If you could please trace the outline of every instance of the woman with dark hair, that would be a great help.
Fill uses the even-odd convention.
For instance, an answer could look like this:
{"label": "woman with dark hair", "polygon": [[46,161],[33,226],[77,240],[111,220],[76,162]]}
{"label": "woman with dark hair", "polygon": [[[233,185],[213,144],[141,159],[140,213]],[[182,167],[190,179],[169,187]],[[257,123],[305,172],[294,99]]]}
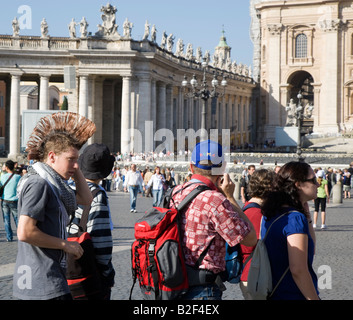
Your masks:
{"label": "woman with dark hair", "polygon": [[[257,238],[258,240],[260,236],[260,229],[261,223],[263,216],[261,210],[261,206],[263,201],[267,196],[268,193],[271,192],[275,175],[275,172],[270,170],[265,169],[255,170],[254,172],[249,180],[248,187],[248,195],[250,196],[250,200],[245,203],[243,210],[246,215],[252,223],[255,229]],[[241,275],[240,282],[240,287],[243,295],[246,300],[251,299],[250,295],[248,294],[247,287],[247,282],[248,274],[251,262],[251,258],[248,258],[254,250],[256,246],[249,247],[241,244],[241,249],[243,260],[244,268]]]}
{"label": "woman with dark hair", "polygon": [[[308,163],[301,162],[289,162],[282,167],[276,176],[274,184],[273,192],[268,194],[262,205],[262,211],[265,218],[262,223],[261,236],[263,238],[272,223],[273,223],[265,241],[271,266],[273,287],[278,286],[271,298],[286,300],[319,299],[317,287],[317,277],[312,267],[315,247],[315,238],[307,202],[316,198],[318,185],[314,172]],[[279,218],[275,223],[272,222]]]}

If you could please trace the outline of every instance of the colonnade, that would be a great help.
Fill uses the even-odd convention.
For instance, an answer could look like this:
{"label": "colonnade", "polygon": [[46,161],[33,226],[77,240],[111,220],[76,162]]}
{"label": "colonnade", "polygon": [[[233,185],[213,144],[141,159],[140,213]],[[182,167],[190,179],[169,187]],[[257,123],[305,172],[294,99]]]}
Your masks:
{"label": "colonnade", "polygon": [[[114,150],[113,142],[111,148],[113,152],[119,151],[123,153],[136,151],[137,134],[141,134],[144,151],[152,151],[144,148],[156,148],[156,143],[153,139],[153,145],[144,145],[145,135],[151,134],[146,129],[146,120],[153,124],[152,133],[154,134],[157,130],[167,128],[177,139],[177,129],[192,129],[196,131],[201,127],[201,107],[202,101],[186,97],[184,90],[180,84],[172,81],[168,82],[162,79],[154,78],[149,74],[122,74],[117,81],[121,81],[121,92],[116,93],[122,99],[119,103],[121,110],[120,123],[112,123],[107,125],[120,126],[121,133],[119,142],[120,150]],[[216,101],[209,100],[207,104],[207,118],[206,125],[207,129],[218,129],[221,136],[222,129],[230,129],[231,142],[236,145],[251,141],[250,135],[252,116],[250,94],[242,95],[233,91],[228,92]],[[102,86],[101,82],[105,80],[105,75],[100,75],[100,80],[96,81],[97,75],[83,74],[78,76],[78,86],[69,102],[69,111],[77,112],[82,115],[91,119],[97,124],[97,133],[93,138],[92,142],[104,142],[102,132],[107,129],[104,119],[99,119],[104,113],[111,111],[104,109]],[[20,92],[21,73],[12,73],[11,78],[10,116],[9,133],[11,138],[9,145],[9,157],[16,157],[20,152],[20,143],[21,139],[20,130],[21,119]],[[39,93],[39,110],[49,110],[49,88],[50,74],[40,74]],[[171,152],[175,146],[170,146]],[[110,140],[114,142],[114,137]],[[154,137],[146,137],[150,139]]]}

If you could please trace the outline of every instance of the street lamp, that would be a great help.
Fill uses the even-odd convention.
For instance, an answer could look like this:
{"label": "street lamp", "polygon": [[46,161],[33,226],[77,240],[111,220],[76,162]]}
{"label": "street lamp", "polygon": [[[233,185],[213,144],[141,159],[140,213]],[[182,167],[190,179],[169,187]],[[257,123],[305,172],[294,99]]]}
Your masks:
{"label": "street lamp", "polygon": [[203,81],[199,89],[198,84],[195,73],[190,81],[191,88],[191,92],[186,92],[185,90],[188,86],[187,76],[184,76],[184,79],[181,84],[184,89],[184,93],[186,97],[193,98],[201,98],[203,102],[202,104],[201,121],[201,141],[207,140],[208,136],[206,125],[206,110],[207,102],[209,98],[217,98],[225,94],[225,88],[227,85],[227,81],[223,73],[222,78],[221,85],[223,88],[223,93],[216,92],[219,86],[219,82],[217,78],[217,74],[215,71],[211,82],[212,90],[210,91],[207,84],[206,75],[207,65],[206,58],[203,58],[203,61],[201,65],[203,70]]}
{"label": "street lamp", "polygon": [[286,106],[286,110],[288,113],[288,117],[296,119],[296,125],[298,128],[297,150],[296,152],[298,157],[299,161],[303,163],[304,159],[302,156],[302,130],[303,120],[305,119],[309,119],[311,118],[314,107],[310,104],[308,108],[303,108],[302,103],[303,96],[300,90],[297,96],[298,100],[298,103],[294,110],[291,106]]}

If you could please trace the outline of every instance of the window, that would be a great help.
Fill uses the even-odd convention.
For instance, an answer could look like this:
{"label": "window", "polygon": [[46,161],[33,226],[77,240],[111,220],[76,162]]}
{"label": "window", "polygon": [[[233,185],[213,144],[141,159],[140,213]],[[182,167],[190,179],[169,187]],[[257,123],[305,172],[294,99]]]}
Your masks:
{"label": "window", "polygon": [[295,58],[306,58],[307,56],[307,37],[305,34],[301,33],[296,37],[295,46]]}

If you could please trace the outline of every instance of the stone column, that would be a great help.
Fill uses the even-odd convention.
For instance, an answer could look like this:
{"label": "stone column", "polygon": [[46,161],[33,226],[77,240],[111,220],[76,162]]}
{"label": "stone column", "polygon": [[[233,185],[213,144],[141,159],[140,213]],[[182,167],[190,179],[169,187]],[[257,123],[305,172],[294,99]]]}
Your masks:
{"label": "stone column", "polygon": [[130,134],[129,129],[130,119],[131,97],[131,76],[124,76],[123,79],[122,92],[122,96],[121,119],[121,152],[122,154],[130,152]]}
{"label": "stone column", "polygon": [[103,141],[103,79],[99,76],[95,81],[94,108],[92,109],[93,113],[93,118],[97,129],[95,134],[91,137],[95,140],[92,140],[97,143],[102,143]]}
{"label": "stone column", "polygon": [[341,20],[337,19],[338,20],[326,20],[320,23],[319,25],[322,31],[322,35],[321,36],[325,44],[322,49],[322,60],[325,67],[322,72],[321,79],[322,84],[321,97],[322,104],[319,107],[319,117],[318,121],[320,125],[322,133],[335,133],[339,132],[338,105],[339,107],[343,101],[339,101],[339,74],[337,71],[341,57],[341,53],[339,50],[339,41],[341,25]]}
{"label": "stone column", "polygon": [[173,89],[172,85],[168,85],[166,88],[166,119],[165,124],[166,124],[165,128],[172,130],[173,128]]}
{"label": "stone column", "polygon": [[12,75],[11,80],[11,86],[10,109],[10,115],[9,146],[9,153],[8,157],[16,159],[20,152],[20,125],[21,121],[20,112],[20,83],[21,75]]}
{"label": "stone column", "polygon": [[153,79],[151,83],[151,119],[149,120],[153,121],[153,134],[156,130],[157,112],[157,91],[156,80]]}
{"label": "stone column", "polygon": [[40,75],[40,90],[39,105],[39,109],[42,110],[49,110],[49,75]]}
{"label": "stone column", "polygon": [[269,52],[268,59],[268,70],[272,70],[269,74],[269,83],[271,83],[272,90],[269,94],[268,115],[268,122],[267,129],[268,127],[267,137],[274,137],[275,133],[275,127],[280,125],[280,94],[281,56],[280,52],[281,40],[281,33],[283,29],[283,24],[268,24],[269,43],[268,48]]}
{"label": "stone column", "polygon": [[143,135],[145,126],[145,121],[149,121],[151,118],[151,79],[149,75],[145,75],[140,77],[139,78],[139,102],[137,120],[137,129],[141,132],[143,137]]}
{"label": "stone column", "polygon": [[[88,85],[89,91],[88,89],[89,94],[88,97],[87,116],[91,121],[95,122],[94,112],[93,108],[95,100],[95,76],[91,76],[88,81]],[[88,140],[88,144],[90,144],[94,143],[94,135]]]}
{"label": "stone column", "polygon": [[88,115],[88,76],[86,75],[82,75],[84,76],[80,76],[79,98],[79,114],[85,117],[89,116]]}
{"label": "stone column", "polygon": [[166,126],[166,84],[164,83],[158,83],[158,87],[157,114],[157,121],[156,130],[167,127]]}

